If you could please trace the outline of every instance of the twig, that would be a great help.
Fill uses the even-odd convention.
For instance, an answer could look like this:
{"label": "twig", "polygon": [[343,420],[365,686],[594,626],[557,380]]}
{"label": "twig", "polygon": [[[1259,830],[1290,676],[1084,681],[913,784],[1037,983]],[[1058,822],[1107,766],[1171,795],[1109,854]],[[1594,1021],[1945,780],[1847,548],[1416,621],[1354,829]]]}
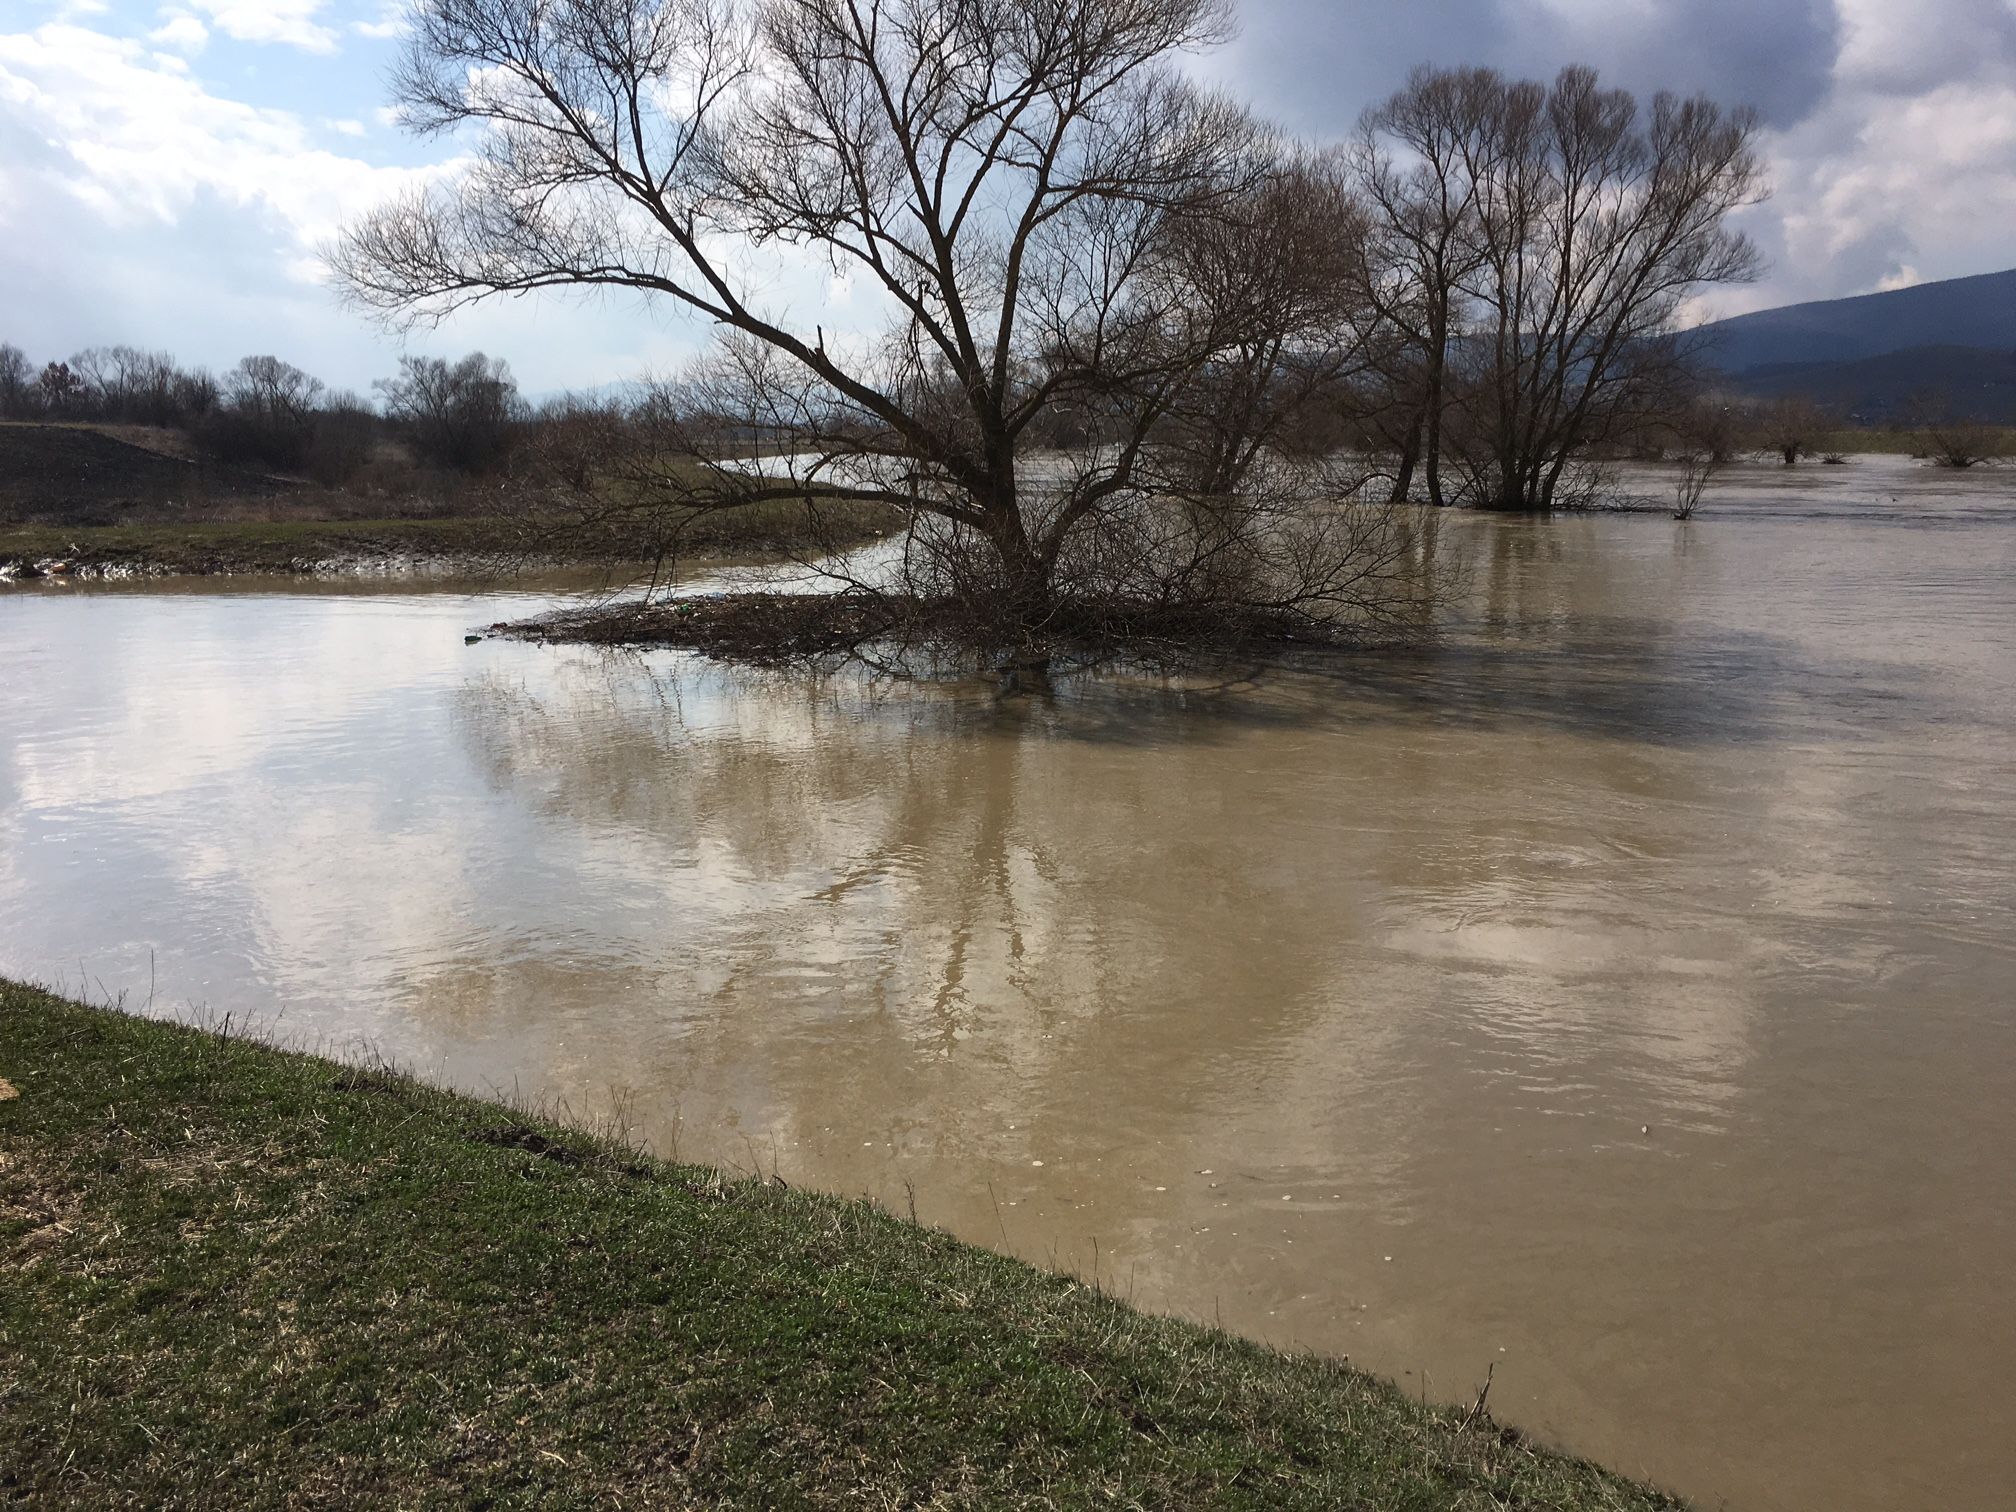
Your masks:
{"label": "twig", "polygon": [[1487,1378],[1477,1395],[1476,1400],[1460,1422],[1457,1429],[1458,1434],[1466,1432],[1478,1421],[1484,1417],[1489,1393],[1495,1371],[1495,1362],[1488,1362],[1487,1367]]}
{"label": "twig", "polygon": [[986,1185],[1004,1244],[1004,1249],[1011,1247],[999,1203],[990,1179]]}

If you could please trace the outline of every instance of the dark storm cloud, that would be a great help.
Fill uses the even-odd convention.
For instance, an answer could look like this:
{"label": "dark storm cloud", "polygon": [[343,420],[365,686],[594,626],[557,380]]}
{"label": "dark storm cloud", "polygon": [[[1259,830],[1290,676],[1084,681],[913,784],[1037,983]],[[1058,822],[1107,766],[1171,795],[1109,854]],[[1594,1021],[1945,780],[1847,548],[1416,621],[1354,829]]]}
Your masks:
{"label": "dark storm cloud", "polygon": [[1828,90],[1840,39],[1834,6],[1820,0],[1389,0],[1238,0],[1243,33],[1213,71],[1261,110],[1300,131],[1328,137],[1348,130],[1362,108],[1395,90],[1415,63],[1490,65],[1526,77],[1548,78],[1567,63],[1593,63],[1609,83],[1648,93],[1661,88],[1756,106],[1768,124],[1784,128],[1804,118]]}

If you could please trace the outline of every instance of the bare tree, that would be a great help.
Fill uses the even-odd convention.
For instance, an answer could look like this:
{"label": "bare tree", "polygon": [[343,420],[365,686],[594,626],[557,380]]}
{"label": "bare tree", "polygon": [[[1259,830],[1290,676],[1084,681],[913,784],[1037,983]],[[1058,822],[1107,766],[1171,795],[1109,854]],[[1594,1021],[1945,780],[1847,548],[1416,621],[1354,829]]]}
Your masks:
{"label": "bare tree", "polygon": [[1686,521],[1693,517],[1711,480],[1722,464],[1713,451],[1704,447],[1682,448],[1676,459],[1677,469],[1675,478],[1673,515],[1676,520]]}
{"label": "bare tree", "polygon": [[1214,312],[1228,335],[1223,347],[1173,401],[1160,437],[1169,464],[1202,496],[1235,495],[1268,452],[1282,449],[1289,433],[1313,406],[1344,407],[1344,387],[1372,367],[1377,315],[1360,279],[1367,231],[1365,211],[1352,192],[1345,162],[1333,156],[1292,159],[1226,213],[1180,219],[1171,228],[1169,270],[1180,286],[1178,295]]}
{"label": "bare tree", "polygon": [[67,363],[53,361],[45,365],[37,379],[36,385],[39,407],[46,412],[61,414],[74,413],[83,402],[86,391],[84,382]]}
{"label": "bare tree", "polygon": [[1785,466],[1793,466],[1803,458],[1813,456],[1823,435],[1830,429],[1830,418],[1815,402],[1799,395],[1767,401],[1757,411],[1756,434],[1762,448],[1779,456]]}
{"label": "bare tree", "polygon": [[77,393],[72,408],[78,412],[104,416],[108,396],[117,392],[109,352],[107,348],[86,348],[72,355],[66,365],[77,381]]}
{"label": "bare tree", "polygon": [[1995,461],[2007,453],[2010,441],[2005,430],[1965,415],[1946,394],[1920,394],[1910,402],[1910,424],[1917,453],[1929,458],[1936,466],[1960,470]]}
{"label": "bare tree", "polygon": [[[396,90],[408,124],[424,132],[481,126],[476,166],[458,184],[400,200],[350,229],[332,259],[355,298],[384,312],[434,314],[483,297],[554,288],[616,288],[657,297],[718,324],[721,350],[660,412],[660,440],[689,454],[661,470],[661,491],[684,506],[727,507],[768,499],[892,501],[922,521],[912,543],[995,634],[1035,660],[1066,596],[1141,591],[1193,555],[1195,474],[1165,463],[1172,444],[1199,438],[1197,396],[1258,347],[1278,384],[1294,343],[1254,321],[1305,318],[1297,301],[1206,298],[1206,224],[1263,237],[1252,221],[1281,211],[1266,187],[1283,166],[1275,141],[1242,110],[1186,80],[1174,56],[1227,35],[1224,0],[422,0]],[[872,290],[892,316],[878,341],[843,340],[760,301],[746,259],[778,250],[809,257]],[[769,454],[761,468],[721,456],[720,417],[734,416],[741,447]]]}
{"label": "bare tree", "polygon": [[340,488],[355,485],[373,457],[385,422],[365,399],[349,391],[340,391],[325,396],[318,405],[312,419],[301,465],[310,477],[327,487]]}
{"label": "bare tree", "polygon": [[32,366],[22,349],[11,344],[0,344],[0,418],[23,418],[31,412],[31,395],[34,383]]}
{"label": "bare tree", "polygon": [[182,369],[167,352],[148,351],[124,345],[85,349],[64,363],[51,363],[38,375],[18,347],[0,344],[0,418],[30,418],[56,409],[70,415],[149,425],[191,426],[213,408],[219,395],[216,381],[206,371]]}
{"label": "bare tree", "polygon": [[1476,218],[1497,141],[1495,126],[1505,98],[1502,78],[1486,69],[1437,70],[1417,67],[1403,89],[1364,116],[1353,153],[1356,173],[1370,216],[1359,279],[1368,299],[1400,339],[1389,347],[1388,381],[1416,405],[1401,423],[1401,459],[1395,482],[1396,497],[1407,497],[1416,465],[1424,470],[1430,503],[1446,503],[1441,479],[1442,435],[1452,346],[1464,334],[1466,286],[1484,256]]}
{"label": "bare tree", "polygon": [[174,382],[174,404],[179,424],[190,427],[198,425],[215,410],[222,397],[222,390],[217,380],[206,368],[178,369]]}
{"label": "bare tree", "polygon": [[[1424,71],[1367,123],[1364,176],[1376,203],[1389,180],[1410,186],[1387,221],[1417,225],[1408,244],[1427,243],[1436,253],[1433,273],[1412,279],[1429,301],[1431,342],[1437,311],[1452,329],[1442,346],[1447,366],[1429,401],[1472,503],[1499,509],[1543,510],[1560,501],[1563,477],[1575,458],[1669,408],[1686,380],[1685,344],[1674,328],[1680,304],[1706,286],[1754,278],[1760,263],[1748,240],[1726,228],[1726,217],[1761,194],[1753,114],[1659,94],[1645,113],[1629,93],[1601,89],[1592,69],[1565,68],[1552,85],[1509,81],[1489,70]],[[1436,133],[1406,127],[1426,115]],[[1433,287],[1441,277],[1450,281],[1446,298]]]}
{"label": "bare tree", "polygon": [[120,345],[82,350],[70,359],[70,365],[84,386],[84,402],[98,419],[166,426],[184,418],[181,403],[186,391],[185,378],[169,353]]}
{"label": "bare tree", "polygon": [[289,470],[305,465],[312,442],[317,404],[324,389],[320,380],[271,355],[246,356],[223,378],[221,403],[197,435],[207,453],[229,463],[253,463]]}
{"label": "bare tree", "polygon": [[312,413],[323,390],[321,381],[292,365],[270,355],[244,357],[226,376],[223,384],[224,401],[234,412],[274,423],[302,421]]}
{"label": "bare tree", "polygon": [[1699,453],[1717,467],[1729,464],[1753,445],[1758,423],[1754,412],[1747,404],[1730,395],[1712,392],[1692,393],[1661,420],[1674,437],[1680,457]]}
{"label": "bare tree", "polygon": [[383,395],[387,416],[410,427],[421,455],[435,464],[467,472],[483,472],[501,462],[521,409],[516,384],[505,361],[476,352],[452,363],[444,359],[410,355],[401,358],[399,376],[375,384]]}

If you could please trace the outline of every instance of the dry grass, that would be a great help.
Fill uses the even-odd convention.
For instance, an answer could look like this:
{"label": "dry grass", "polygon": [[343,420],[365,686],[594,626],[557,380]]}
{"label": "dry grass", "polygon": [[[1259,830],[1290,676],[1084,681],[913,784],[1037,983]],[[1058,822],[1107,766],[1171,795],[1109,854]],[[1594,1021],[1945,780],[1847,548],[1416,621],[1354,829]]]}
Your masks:
{"label": "dry grass", "polygon": [[[26,576],[55,569],[72,576],[284,574],[429,563],[461,569],[499,571],[522,567],[645,563],[662,549],[657,536],[630,536],[611,529],[574,537],[534,518],[481,515],[384,519],[307,518],[168,524],[0,527],[0,572]],[[679,535],[680,551],[688,555],[789,551],[804,545],[797,517],[788,506],[755,506],[701,517]],[[848,526],[846,540],[866,540],[888,525],[885,516],[865,512]]]}

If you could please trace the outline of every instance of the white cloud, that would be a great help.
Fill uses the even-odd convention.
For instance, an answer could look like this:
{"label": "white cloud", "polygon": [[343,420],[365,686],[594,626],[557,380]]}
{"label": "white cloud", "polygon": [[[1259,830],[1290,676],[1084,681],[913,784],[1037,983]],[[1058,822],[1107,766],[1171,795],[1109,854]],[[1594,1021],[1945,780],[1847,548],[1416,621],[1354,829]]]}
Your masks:
{"label": "white cloud", "polygon": [[383,0],[377,18],[373,20],[353,22],[351,29],[354,33],[367,38],[384,40],[404,35],[407,30],[406,9],[404,0]]}
{"label": "white cloud", "polygon": [[1835,0],[1842,30],[1842,44],[1835,71],[1837,84],[1846,89],[1891,94],[1914,94],[1939,85],[1971,77],[2000,57],[2006,62],[2016,20],[2004,0],[1925,0],[1903,5],[1894,0]]}
{"label": "white cloud", "polygon": [[[455,163],[393,168],[363,161],[361,146],[332,152],[323,118],[226,99],[190,72],[184,59],[151,51],[151,43],[49,24],[33,32],[0,36],[0,286],[12,294],[0,309],[0,334],[46,359],[98,343],[129,342],[172,349],[184,360],[222,368],[249,351],[279,351],[337,386],[361,388],[393,366],[397,344],[334,298],[317,253],[342,224],[402,190],[454,169]],[[556,296],[499,303],[455,316],[427,338],[429,350],[450,354],[475,348],[508,354],[529,389],[585,387],[674,366],[706,338],[685,321],[659,325],[634,298],[578,299]]]}
{"label": "white cloud", "polygon": [[1782,249],[1773,282],[1810,283],[1822,295],[1857,293],[1919,280],[1993,271],[2013,262],[2007,206],[2016,205],[2016,65],[2003,65],[1984,77],[1954,82],[1912,95],[1840,86],[1812,119],[1771,141],[1780,188],[1770,209],[1781,227]]}
{"label": "white cloud", "polygon": [[0,36],[0,113],[24,123],[51,151],[50,166],[0,165],[5,202],[31,204],[67,197],[81,201],[114,228],[151,220],[173,223],[202,195],[272,212],[294,242],[305,248],[332,234],[341,220],[424,175],[426,170],[382,168],[316,148],[302,122],[290,113],[220,98],[167,59],[149,58],[140,43],[53,24],[26,35]]}
{"label": "white cloud", "polygon": [[151,41],[189,53],[200,52],[208,42],[208,30],[201,21],[191,15],[181,14],[175,16],[148,34]]}
{"label": "white cloud", "polygon": [[289,45],[319,54],[337,51],[338,33],[314,19],[325,0],[189,0],[192,8],[208,16],[215,28],[235,40],[253,43]]}
{"label": "white cloud", "polygon": [[1361,109],[1400,85],[1413,63],[1486,64],[1540,79],[1570,59],[1598,65],[1606,81],[1645,95],[1657,89],[1702,90],[1729,104],[1756,104],[1770,128],[1762,141],[1778,188],[1774,200],[1742,217],[1773,263],[1766,281],[1749,289],[1716,291],[1702,306],[1713,314],[1868,291],[1911,270],[1927,281],[1996,270],[2016,264],[2016,215],[2008,113],[2016,103],[2016,0],[1437,0],[1436,5],[1373,4],[1366,0],[1240,0],[1245,36],[1201,66],[1207,77],[1320,140],[1347,133]]}
{"label": "white cloud", "polygon": [[[12,290],[3,334],[55,346],[138,338],[182,349],[228,341],[227,356],[286,344],[304,361],[355,364],[323,375],[356,384],[371,377],[368,328],[319,286],[315,250],[345,218],[442,168],[380,168],[365,157],[420,150],[393,146],[394,108],[370,109],[377,55],[352,40],[348,58],[297,67],[315,93],[285,97],[299,113],[229,99],[198,77],[234,39],[332,52],[339,42],[397,29],[398,0],[167,0],[134,4],[153,19],[124,40],[69,24],[0,37],[0,226],[34,230],[0,238],[0,286]],[[1761,285],[1712,293],[1698,308],[1706,316],[2002,268],[2016,261],[2016,0],[1824,0],[1687,0],[1700,14],[1808,9],[1837,18],[1839,29],[1783,55],[1816,81],[1778,109],[1763,143],[1778,188],[1773,201],[1743,216],[1774,265]],[[499,303],[454,319],[456,341],[509,352],[533,387],[599,383],[674,361],[703,336],[665,305],[658,329],[634,299],[611,297]],[[1462,35],[1461,57],[1531,71],[1521,28],[1483,24],[1495,15],[1526,19],[1548,36],[1624,51],[1633,27],[1667,8],[1647,0],[1449,0],[1485,19]],[[733,258],[764,299],[808,328],[875,330],[882,312],[870,289],[831,279],[823,264],[745,258]],[[1337,0],[1243,0],[1252,22],[1278,11],[1308,22],[1301,50],[1223,54],[1219,82],[1271,109],[1285,109],[1279,59],[1320,53],[1333,71],[1364,36],[1336,22]],[[1327,81],[1303,114],[1312,130],[1342,131],[1371,93],[1392,87],[1415,56],[1434,56],[1415,10],[1390,8],[1401,34],[1383,39],[1361,77]],[[1661,57],[1632,72],[1605,70],[1640,89],[1683,80],[1684,66]],[[1700,28],[1695,51],[1710,62],[1734,56],[1739,38]],[[76,14],[99,0],[37,0],[36,15]],[[1734,98],[1754,91],[1754,79],[1733,76],[1715,89]],[[20,0],[0,0],[4,28]]]}

